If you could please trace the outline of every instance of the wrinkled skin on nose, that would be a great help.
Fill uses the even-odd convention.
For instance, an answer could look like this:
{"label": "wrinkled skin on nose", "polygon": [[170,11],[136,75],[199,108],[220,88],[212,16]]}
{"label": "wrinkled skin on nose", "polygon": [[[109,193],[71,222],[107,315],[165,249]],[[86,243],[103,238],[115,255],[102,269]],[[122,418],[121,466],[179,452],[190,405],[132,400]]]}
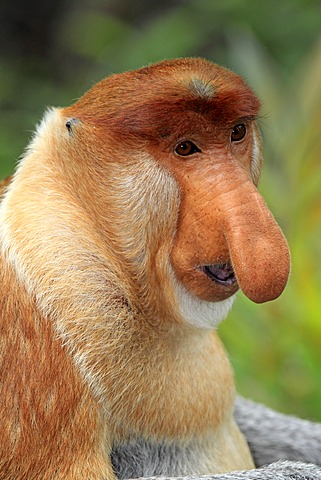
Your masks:
{"label": "wrinkled skin on nose", "polygon": [[277,298],[283,292],[288,279],[290,268],[290,257],[287,243],[279,227],[261,196],[251,183],[247,183],[240,191],[235,193],[227,204],[228,211],[222,215],[223,230],[234,271],[239,285],[246,296],[255,302],[260,303]]}
{"label": "wrinkled skin on nose", "polygon": [[[229,164],[214,167],[203,172],[191,169],[187,175],[181,176],[179,181],[182,194],[181,207],[171,259],[177,277],[191,293],[202,299],[209,301],[219,301],[227,298],[236,292],[239,287],[250,300],[260,303],[278,298],[286,286],[290,269],[290,256],[287,244],[282,232],[250,177],[242,167]],[[231,275],[234,270],[235,282]],[[224,275],[228,281],[223,282]],[[209,275],[213,271],[216,276]]]}

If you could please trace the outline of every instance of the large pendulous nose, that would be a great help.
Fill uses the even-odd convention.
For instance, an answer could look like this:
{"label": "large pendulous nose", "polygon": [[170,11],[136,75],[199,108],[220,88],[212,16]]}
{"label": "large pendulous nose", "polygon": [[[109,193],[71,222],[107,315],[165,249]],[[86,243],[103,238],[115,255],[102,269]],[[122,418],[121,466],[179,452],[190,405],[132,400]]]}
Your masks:
{"label": "large pendulous nose", "polygon": [[255,186],[249,181],[244,181],[238,189],[233,189],[225,199],[222,218],[225,237],[228,247],[232,265],[240,288],[248,298],[257,303],[261,303],[277,298],[285,288],[290,270],[290,254],[285,237]]}

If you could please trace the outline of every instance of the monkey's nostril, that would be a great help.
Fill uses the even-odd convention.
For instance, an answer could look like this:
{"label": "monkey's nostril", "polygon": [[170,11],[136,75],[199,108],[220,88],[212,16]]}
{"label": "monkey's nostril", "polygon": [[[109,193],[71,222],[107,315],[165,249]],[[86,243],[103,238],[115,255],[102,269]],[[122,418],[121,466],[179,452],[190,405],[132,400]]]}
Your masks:
{"label": "monkey's nostril", "polygon": [[235,284],[237,280],[232,267],[230,263],[225,263],[223,264],[207,265],[202,268],[203,272],[212,280],[222,285],[231,286]]}

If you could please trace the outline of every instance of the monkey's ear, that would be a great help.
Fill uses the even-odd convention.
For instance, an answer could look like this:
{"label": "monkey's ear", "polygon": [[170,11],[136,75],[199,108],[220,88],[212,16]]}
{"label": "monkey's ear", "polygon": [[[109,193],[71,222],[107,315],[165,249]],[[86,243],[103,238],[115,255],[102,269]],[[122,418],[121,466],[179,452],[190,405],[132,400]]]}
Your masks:
{"label": "monkey's ear", "polygon": [[80,120],[77,118],[70,118],[66,121],[65,125],[67,129],[69,134],[71,135],[73,132],[74,127],[79,123],[80,123]]}

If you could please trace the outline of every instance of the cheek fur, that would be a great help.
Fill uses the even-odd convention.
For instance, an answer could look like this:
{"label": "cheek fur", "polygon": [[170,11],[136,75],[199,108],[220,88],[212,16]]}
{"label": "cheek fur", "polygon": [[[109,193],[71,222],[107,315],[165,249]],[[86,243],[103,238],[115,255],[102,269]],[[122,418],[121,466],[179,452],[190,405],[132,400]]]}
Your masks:
{"label": "cheek fur", "polygon": [[257,126],[253,131],[253,142],[251,160],[251,173],[253,180],[254,183],[257,187],[259,180],[260,176],[262,167],[262,155],[261,140],[258,131]]}

